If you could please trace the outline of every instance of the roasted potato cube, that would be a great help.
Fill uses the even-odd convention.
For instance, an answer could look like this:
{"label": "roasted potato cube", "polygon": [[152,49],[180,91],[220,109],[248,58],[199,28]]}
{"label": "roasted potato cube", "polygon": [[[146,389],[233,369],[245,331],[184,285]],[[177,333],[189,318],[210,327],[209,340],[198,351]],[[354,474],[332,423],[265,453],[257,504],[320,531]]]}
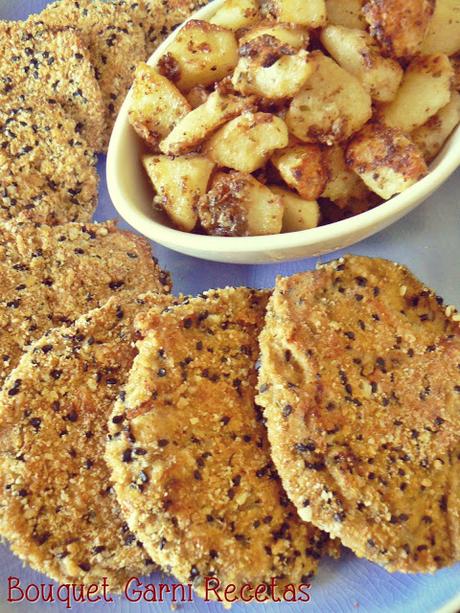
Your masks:
{"label": "roasted potato cube", "polygon": [[241,28],[248,27],[260,19],[259,8],[259,4],[258,0],[227,0],[210,20],[210,23],[230,29],[235,31]]}
{"label": "roasted potato cube", "polygon": [[364,30],[368,26],[362,12],[362,8],[365,0],[326,0],[327,18],[329,24]]}
{"label": "roasted potato cube", "polygon": [[379,124],[369,124],[353,137],[347,149],[346,158],[347,163],[362,179],[367,186],[375,193],[385,199],[389,199],[394,195],[402,192],[415,183],[427,173],[427,168],[421,152],[402,131]]}
{"label": "roasted potato cube", "polygon": [[177,123],[190,112],[191,106],[180,92],[169,80],[162,76],[152,67],[142,63],[136,70],[134,83],[131,96],[129,114],[129,122],[142,139],[148,143],[152,149],[157,149],[161,139],[168,135]]}
{"label": "roasted potato cube", "polygon": [[208,138],[220,126],[247,110],[252,110],[253,100],[237,97],[231,94],[222,94],[218,89],[210,94],[205,103],[193,110],[183,118],[160,144],[160,150],[167,155],[180,155],[191,151]]}
{"label": "roasted potato cube", "polygon": [[154,202],[162,207],[178,229],[189,232],[193,230],[198,220],[197,207],[199,198],[205,194],[214,164],[204,156],[194,155],[174,158],[162,155],[146,155],[143,159],[144,166],[156,192]]}
{"label": "roasted potato cube", "polygon": [[207,86],[224,78],[232,72],[238,61],[238,45],[234,33],[224,28],[199,20],[190,20],[180,31],[158,62],[158,71],[171,80],[181,92],[187,93],[196,85]]}
{"label": "roasted potato cube", "polygon": [[286,146],[289,138],[287,126],[283,120],[275,115],[261,112],[255,113],[247,112],[226,124],[215,133],[206,144],[204,151],[218,166],[231,168],[246,173],[250,173],[263,166],[275,150]]}
{"label": "roasted potato cube", "polygon": [[326,23],[326,7],[325,0],[268,0],[267,5],[268,10],[276,17],[278,21],[297,24],[311,28],[323,27]]}
{"label": "roasted potato cube", "polygon": [[248,236],[277,234],[281,233],[283,214],[283,206],[281,198],[249,174],[232,171],[228,174],[219,173],[214,177],[211,188],[206,195],[200,199],[198,209],[201,224],[208,234],[223,236]]}
{"label": "roasted potato cube", "polygon": [[318,145],[302,145],[292,146],[275,153],[271,160],[273,164],[279,172],[282,178],[288,186],[296,190],[302,198],[308,201],[316,200],[321,194],[325,187],[328,177],[321,149]]}
{"label": "roasted potato cube", "polygon": [[321,195],[321,196],[334,202],[341,208],[346,208],[352,200],[365,198],[368,190],[361,178],[346,165],[344,149],[340,145],[336,145],[324,149],[323,156],[328,177],[328,181]]}
{"label": "roasted potato cube", "polygon": [[422,152],[426,161],[431,162],[439,153],[448,137],[460,121],[460,95],[455,90],[452,94],[451,101],[436,114],[429,119],[425,124],[415,130],[411,135],[411,139],[419,148]]}
{"label": "roasted potato cube", "polygon": [[293,100],[286,116],[286,122],[290,131],[299,139],[304,142],[316,142],[331,144],[345,140],[358,130],[368,121],[372,114],[371,98],[356,77],[343,70],[335,61],[319,52],[312,53],[316,70]]}
{"label": "roasted potato cube", "polygon": [[386,54],[399,58],[410,58],[419,52],[433,14],[434,6],[433,0],[369,0],[363,7],[364,14],[370,26],[370,33],[375,38]]}
{"label": "roasted potato cube", "polygon": [[293,97],[303,86],[312,73],[313,68],[309,58],[309,53],[304,50],[297,51],[293,48],[282,43],[273,36],[263,35],[244,44],[240,49],[240,58],[232,78],[233,88],[245,95],[253,94],[274,100]]}
{"label": "roasted potato cube", "polygon": [[442,53],[430,56],[420,57],[413,60],[406,71],[395,99],[383,107],[381,118],[386,125],[397,128],[409,133],[427,121],[449,102],[451,94],[451,83],[454,73],[451,65],[447,56]]}
{"label": "roasted potato cube", "polygon": [[279,23],[267,20],[259,23],[246,32],[239,40],[240,47],[252,40],[264,35],[272,36],[282,43],[288,45],[294,49],[306,49],[309,43],[309,35],[307,29],[298,25],[287,23]]}
{"label": "roasted potato cube", "polygon": [[398,62],[390,58],[385,58],[381,55],[379,47],[368,33],[360,30],[331,25],[326,27],[321,34],[321,42],[336,62],[347,71],[357,77],[374,100],[381,102],[392,101],[395,97],[403,76],[403,71]]}
{"label": "roasted potato cube", "polygon": [[319,204],[314,200],[310,201],[301,198],[296,194],[289,190],[284,189],[277,186],[269,186],[272,192],[281,197],[284,209],[283,217],[282,232],[293,232],[310,229],[318,226],[320,217]]}
{"label": "roasted potato cube", "polygon": [[436,0],[434,14],[430,22],[426,36],[422,44],[421,51],[424,54],[444,53],[448,55],[452,55],[460,51],[460,4],[459,0]]}

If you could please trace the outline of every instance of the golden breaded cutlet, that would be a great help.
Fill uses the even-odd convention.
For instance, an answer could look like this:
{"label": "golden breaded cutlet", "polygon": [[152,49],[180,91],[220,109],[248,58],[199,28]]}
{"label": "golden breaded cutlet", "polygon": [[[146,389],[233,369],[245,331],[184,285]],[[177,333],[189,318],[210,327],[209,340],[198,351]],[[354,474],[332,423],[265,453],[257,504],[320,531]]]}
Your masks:
{"label": "golden breaded cutlet", "polygon": [[54,227],[23,223],[7,222],[0,225],[0,347],[0,389],[6,376],[17,364],[25,346],[37,339],[50,328],[74,321],[81,314],[104,303],[111,296],[129,295],[150,291],[167,292],[170,288],[169,276],[161,270],[153,260],[149,243],[133,233],[118,230],[114,222],[107,222],[99,224],[68,224]]}
{"label": "golden breaded cutlet", "polygon": [[107,422],[113,405],[129,372],[135,352],[133,320],[136,314],[156,304],[168,305],[173,299],[166,295],[148,294],[135,298],[125,294],[112,298],[102,307],[85,314],[71,326],[53,329],[31,346],[7,380],[0,397],[0,535],[8,540],[12,551],[35,569],[62,583],[86,584],[107,582],[109,591],[122,591],[129,578],[150,573],[156,568],[140,542],[128,528],[111,486],[109,471],[103,457],[107,434]]}
{"label": "golden breaded cutlet", "polygon": [[460,317],[453,307],[444,307],[441,299],[414,277],[405,267],[385,260],[350,255],[311,272],[278,279],[261,336],[261,364],[258,401],[264,408],[273,458],[288,493],[302,517],[337,537],[357,554],[379,564],[393,572],[432,572],[460,560]]}
{"label": "golden breaded cutlet", "polygon": [[107,126],[103,135],[103,142],[99,150],[106,150],[115,119],[132,82],[135,68],[138,63],[146,59],[147,53],[143,25],[146,19],[145,12],[141,14],[142,4],[120,1],[106,2],[102,0],[61,0],[48,6],[39,14],[28,19],[31,23],[43,23],[50,28],[75,27],[82,40],[88,49],[90,58],[95,70],[96,78],[101,90],[106,114]]}
{"label": "golden breaded cutlet", "polygon": [[325,533],[302,521],[287,498],[272,463],[262,415],[254,400],[258,351],[257,337],[263,324],[268,291],[229,288],[210,291],[159,312],[154,309],[138,317],[139,351],[124,392],[115,405],[110,425],[106,457],[111,469],[117,495],[132,530],[143,542],[150,556],[184,583],[191,582],[198,594],[205,595],[204,577],[217,576],[223,585],[269,582],[275,575],[280,589],[288,583],[301,583],[314,574],[321,555],[338,550]]}
{"label": "golden breaded cutlet", "polygon": [[105,114],[101,91],[87,50],[84,43],[72,28],[53,30],[40,23],[0,21],[0,72],[2,76],[0,94],[6,97],[16,106],[19,96],[25,96],[25,102],[31,97],[41,97],[45,101],[35,110],[46,112],[49,105],[61,104],[66,114],[75,121],[79,132],[94,150],[101,150],[103,136],[106,131]]}
{"label": "golden breaded cutlet", "polygon": [[0,189],[0,220],[30,221],[54,225],[69,222],[90,222],[97,204],[99,179],[97,173],[96,156],[81,133],[81,128],[58,103],[49,104],[42,96],[16,95],[12,96],[0,95],[0,135],[2,175]]}

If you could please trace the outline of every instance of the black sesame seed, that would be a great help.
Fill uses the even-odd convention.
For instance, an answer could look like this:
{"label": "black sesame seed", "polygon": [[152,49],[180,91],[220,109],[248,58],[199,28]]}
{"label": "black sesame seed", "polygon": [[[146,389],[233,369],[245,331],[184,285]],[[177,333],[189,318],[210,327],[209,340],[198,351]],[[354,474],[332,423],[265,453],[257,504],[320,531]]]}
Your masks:
{"label": "black sesame seed", "polygon": [[316,445],[312,442],[310,441],[306,443],[298,443],[294,445],[295,450],[301,453],[310,452],[311,452],[315,451],[316,447]]}
{"label": "black sesame seed", "polygon": [[33,418],[28,422],[36,429],[34,430],[38,431],[41,425],[41,419],[39,418]]}
{"label": "black sesame seed", "polygon": [[191,568],[190,575],[190,580],[192,580],[199,576],[200,574],[200,573],[196,566],[192,566]]}
{"label": "black sesame seed", "polygon": [[122,461],[126,463],[130,463],[132,460],[132,449],[130,448],[126,448],[128,449],[125,449],[122,455]]}
{"label": "black sesame seed", "polygon": [[114,280],[116,281],[111,281],[109,284],[109,288],[112,290],[116,290],[120,288],[124,285],[124,281],[120,280]]}
{"label": "black sesame seed", "polygon": [[90,564],[86,562],[83,562],[79,564],[80,569],[84,571],[84,572],[88,572],[91,570],[91,566]]}
{"label": "black sesame seed", "polygon": [[289,404],[288,404],[284,406],[282,412],[283,417],[287,418],[292,412],[293,411],[293,407]]}

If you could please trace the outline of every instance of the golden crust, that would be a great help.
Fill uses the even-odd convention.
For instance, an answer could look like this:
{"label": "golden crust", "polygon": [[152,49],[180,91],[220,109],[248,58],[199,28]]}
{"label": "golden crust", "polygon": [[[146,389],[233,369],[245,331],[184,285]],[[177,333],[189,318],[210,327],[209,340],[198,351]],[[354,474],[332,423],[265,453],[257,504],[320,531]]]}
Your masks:
{"label": "golden crust", "polygon": [[96,156],[81,134],[81,124],[76,123],[59,104],[49,104],[45,99],[28,95],[20,96],[16,90],[14,95],[0,96],[1,185],[0,192],[0,221],[12,219],[20,221],[25,220],[53,225],[68,222],[90,222],[96,206],[99,181],[96,166]]}
{"label": "golden crust", "polygon": [[260,373],[258,402],[264,406],[274,461],[288,493],[303,518],[330,532],[359,555],[384,566],[388,571],[431,572],[460,560],[459,440],[460,428],[460,316],[418,281],[405,267],[383,260],[349,256],[312,272],[279,279],[268,309],[267,324],[261,336],[262,367]]}
{"label": "golden crust", "polygon": [[75,31],[68,27],[58,30],[51,29],[41,23],[0,21],[0,71],[2,75],[2,93],[16,105],[21,95],[26,95],[26,101],[31,97],[44,97],[43,110],[50,104],[59,103],[79,127],[80,133],[92,148],[99,151],[105,127],[105,115],[101,91],[97,81],[89,53],[84,44]]}
{"label": "golden crust", "polygon": [[83,313],[102,304],[112,295],[136,294],[150,290],[164,292],[170,289],[170,278],[153,262],[149,242],[131,233],[117,230],[114,221],[97,224],[69,224],[53,227],[24,223],[8,222],[0,225],[0,346],[0,389],[6,376],[17,364],[25,346],[42,335],[48,329],[73,321]]}
{"label": "golden crust", "polygon": [[[48,27],[57,28],[70,25],[76,28],[88,50],[103,97],[108,126],[103,135],[103,143],[97,150],[106,150],[113,125],[119,110],[132,83],[136,64],[146,59],[147,54],[144,30],[137,13],[133,8],[134,3],[121,1],[107,2],[100,0],[61,0],[49,6],[38,16],[33,16],[31,20],[44,22]],[[137,4],[137,10],[141,11],[142,5]]]}
{"label": "golden crust", "polygon": [[0,534],[9,541],[12,551],[34,568],[63,583],[100,583],[105,576],[111,591],[120,591],[130,577],[147,574],[154,569],[153,562],[127,526],[110,484],[110,474],[103,457],[107,434],[107,422],[113,405],[128,374],[135,353],[133,319],[136,314],[154,304],[171,302],[171,297],[157,294],[148,294],[135,299],[124,296],[111,298],[104,306],[83,316],[72,326],[51,330],[31,347],[7,380],[0,398]]}
{"label": "golden crust", "polygon": [[400,58],[408,58],[416,55],[420,49],[434,11],[435,0],[369,0],[363,7],[363,12],[369,25],[371,34],[387,54]]}
{"label": "golden crust", "polygon": [[125,390],[127,395],[115,405],[106,457],[111,468],[116,490],[131,528],[143,541],[150,555],[183,582],[191,581],[199,594],[204,595],[204,577],[215,574],[223,584],[234,583],[239,586],[246,582],[258,584],[277,575],[279,585],[301,582],[316,569],[317,559],[331,548],[328,538],[310,525],[300,521],[294,508],[288,501],[272,464],[261,414],[254,402],[258,349],[257,336],[262,326],[268,293],[241,288],[209,291],[161,313],[150,312],[136,322],[143,339],[138,343],[139,352]]}

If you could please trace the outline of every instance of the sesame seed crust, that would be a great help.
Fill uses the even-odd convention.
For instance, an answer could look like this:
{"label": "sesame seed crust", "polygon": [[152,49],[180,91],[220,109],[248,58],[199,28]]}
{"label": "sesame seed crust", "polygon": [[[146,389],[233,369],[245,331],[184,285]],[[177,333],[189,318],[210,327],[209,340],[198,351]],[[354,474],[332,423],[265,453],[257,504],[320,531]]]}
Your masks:
{"label": "sesame seed crust", "polygon": [[82,137],[93,150],[100,150],[105,128],[105,115],[101,91],[87,50],[84,43],[72,28],[53,30],[40,23],[29,22],[12,22],[0,21],[0,94],[6,96],[15,104],[19,96],[24,95],[27,103],[29,96],[42,97],[44,101],[36,109],[46,111],[47,105],[51,105],[50,117],[58,103],[62,106],[66,114],[73,119],[78,126]]}
{"label": "sesame seed crust", "polygon": [[[141,576],[155,569],[152,561],[126,523],[111,486],[109,471],[103,457],[107,434],[107,422],[113,405],[129,372],[135,353],[133,319],[136,314],[159,302],[164,306],[173,300],[169,296],[152,293],[135,298],[125,296],[113,297],[102,307],[83,316],[71,326],[51,330],[31,346],[7,381],[0,398],[0,534],[9,541],[12,551],[37,570],[62,583],[98,583],[106,576],[111,591],[120,591],[131,576]],[[16,386],[17,394],[9,394]]]}
{"label": "sesame seed crust", "polygon": [[0,224],[0,343],[0,389],[6,376],[17,364],[25,346],[40,337],[50,328],[71,323],[81,314],[102,304],[111,296],[135,295],[148,291],[168,292],[170,288],[170,277],[160,269],[152,258],[150,245],[147,241],[132,233],[118,230],[114,222],[95,224],[68,224],[53,227],[28,223],[5,222]]}
{"label": "sesame seed crust", "polygon": [[50,104],[44,99],[27,95],[22,96],[0,95],[0,157],[2,169],[2,179],[0,187],[0,220],[31,221],[53,225],[69,222],[89,222],[97,204],[99,181],[96,166],[96,156],[83,137],[79,126],[58,103]]}
{"label": "sesame seed crust", "polygon": [[100,0],[61,0],[48,6],[40,14],[29,19],[45,23],[48,27],[55,28],[65,27],[71,25],[75,27],[88,50],[102,94],[107,123],[103,136],[103,143],[98,149],[104,152],[107,148],[112,128],[119,110],[132,83],[135,68],[138,63],[146,59],[147,53],[143,25],[144,21],[141,3],[119,1],[107,2]]}
{"label": "sesame seed crust", "polygon": [[116,491],[131,528],[143,542],[151,557],[183,582],[192,582],[197,594],[204,595],[204,577],[217,576],[224,584],[263,583],[276,576],[280,585],[301,583],[315,571],[320,557],[325,553],[337,551],[324,533],[301,521],[287,498],[272,462],[261,412],[254,401],[258,348],[257,337],[263,323],[268,291],[228,288],[223,290],[213,290],[162,311],[152,310],[137,318],[139,352],[123,395],[116,404],[112,415],[106,458],[111,468]]}
{"label": "sesame seed crust", "polygon": [[460,326],[455,308],[443,306],[442,299],[418,281],[406,268],[385,260],[348,256],[310,272],[279,279],[268,309],[266,325],[260,337],[262,362],[257,400],[264,408],[273,458],[288,493],[302,517],[337,537],[358,555],[375,562],[394,572],[432,572],[460,560]]}

